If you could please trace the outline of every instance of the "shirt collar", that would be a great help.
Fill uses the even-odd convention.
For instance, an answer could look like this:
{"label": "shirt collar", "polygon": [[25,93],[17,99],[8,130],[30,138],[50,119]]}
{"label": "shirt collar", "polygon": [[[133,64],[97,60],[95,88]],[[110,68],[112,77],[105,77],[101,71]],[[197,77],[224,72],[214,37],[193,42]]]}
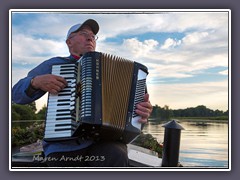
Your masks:
{"label": "shirt collar", "polygon": [[80,56],[72,55],[71,54],[71,58],[76,59],[74,60],[79,60],[80,58]]}

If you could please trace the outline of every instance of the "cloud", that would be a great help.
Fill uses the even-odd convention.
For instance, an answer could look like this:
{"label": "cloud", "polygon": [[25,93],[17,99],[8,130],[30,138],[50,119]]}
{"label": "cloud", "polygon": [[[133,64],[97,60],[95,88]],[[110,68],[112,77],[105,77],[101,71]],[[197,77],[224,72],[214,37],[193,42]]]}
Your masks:
{"label": "cloud", "polygon": [[207,32],[193,32],[195,33],[191,33],[187,35],[183,38],[183,43],[188,44],[192,44],[190,45],[196,44],[205,40],[207,40],[208,36],[209,38],[209,33]]}
{"label": "cloud", "polygon": [[228,73],[228,70],[223,71],[219,72],[219,74],[224,75],[228,75],[229,71]]}
{"label": "cloud", "polygon": [[[97,42],[97,51],[112,54],[142,63],[148,67],[149,71],[148,81],[153,98],[160,103],[168,102],[167,99],[156,98],[161,91],[161,97],[170,99],[173,95],[176,99],[175,105],[182,106],[186,101],[190,105],[191,99],[195,99],[193,103],[202,102],[200,97],[206,93],[204,97],[212,99],[212,103],[226,100],[227,94],[223,92],[214,94],[206,91],[210,84],[214,85],[220,81],[213,81],[207,85],[207,79],[202,79],[202,82],[198,84],[194,81],[194,77],[203,73],[207,70],[216,67],[228,67],[228,16],[227,12],[169,12],[147,13],[83,13],[49,13],[19,14],[15,14],[18,21],[12,23],[12,61],[14,65],[13,78],[13,82],[16,82],[20,77],[24,77],[29,70],[41,62],[53,56],[68,56],[69,52],[65,43],[65,37],[68,29],[71,25],[82,22],[90,17],[97,20],[100,26],[99,39]],[[182,84],[181,79],[192,78],[192,84]],[[218,73],[221,78],[227,79],[228,71],[223,71]],[[205,88],[200,96],[196,93],[194,87],[201,90],[201,83]],[[222,89],[227,92],[227,83],[223,83]],[[190,95],[188,94],[192,94],[191,98],[185,100],[180,98]],[[108,41],[109,38],[118,39],[116,40]],[[180,33],[182,37],[174,35]],[[169,79],[172,84],[167,84]],[[226,107],[226,103],[220,102]],[[162,92],[163,88],[167,90]],[[176,92],[182,92],[177,95]],[[23,69],[19,68],[26,67]]]}
{"label": "cloud", "polygon": [[225,34],[228,30],[227,21],[228,23],[228,14],[222,12],[218,13],[208,12],[158,12],[160,13],[126,14],[104,14],[100,16],[96,15],[96,19],[99,20],[100,28],[100,32],[104,37],[104,39],[108,37],[113,37],[117,36],[121,34],[141,34],[145,32],[190,32],[198,31],[201,32],[215,30],[221,34]]}
{"label": "cloud", "polygon": [[138,40],[136,39],[138,38],[133,38],[131,39],[124,39],[122,46],[123,48],[124,46],[125,50],[130,50],[130,51],[133,55],[133,56],[137,58],[137,57],[144,56],[144,57],[148,55],[158,44],[158,42],[152,39],[145,40],[142,42]]}
{"label": "cloud", "polygon": [[175,40],[171,38],[168,38],[161,47],[161,49],[164,49],[173,48],[180,45],[181,44],[181,40]]}
{"label": "cloud", "polygon": [[[123,57],[137,61],[144,64],[148,66],[150,74],[152,80],[157,79],[161,82],[161,78],[177,78],[177,79],[193,77],[192,76],[202,72],[207,69],[220,66],[224,67],[228,67],[228,53],[226,49],[223,51],[218,50],[215,46],[209,47],[211,46],[205,47],[204,43],[200,43],[204,40],[206,44],[211,44],[211,40],[207,41],[202,39],[207,38],[208,34],[206,33],[195,33],[184,36],[182,41],[178,41],[168,38],[162,47],[157,40],[152,39],[148,39],[141,41],[136,38],[126,39],[120,44],[111,42],[112,43],[101,43],[98,47],[100,51],[106,51],[112,54],[116,54]],[[202,45],[194,46],[194,43]],[[169,47],[177,47],[173,49]],[[166,48],[161,48],[164,46]]]}
{"label": "cloud", "polygon": [[64,42],[60,42],[47,39],[37,38],[36,38],[22,34],[17,34],[12,36],[12,58],[14,63],[27,64],[38,64],[43,61],[53,56],[60,55],[66,55],[68,51]]}

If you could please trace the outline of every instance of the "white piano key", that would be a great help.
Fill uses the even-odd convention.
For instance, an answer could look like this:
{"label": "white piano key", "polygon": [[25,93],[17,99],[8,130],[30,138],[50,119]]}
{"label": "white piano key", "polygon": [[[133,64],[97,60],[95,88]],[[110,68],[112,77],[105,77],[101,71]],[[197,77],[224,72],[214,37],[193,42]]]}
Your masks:
{"label": "white piano key", "polygon": [[[64,106],[58,106],[58,110],[65,109],[72,109],[72,106],[68,105]],[[53,109],[56,107],[51,107],[49,104],[49,108],[48,109],[54,108]]]}
{"label": "white piano key", "polygon": [[67,67],[72,67],[70,66],[75,67],[76,67],[76,64],[60,64],[56,65],[53,65],[52,68],[53,68],[62,67],[60,68]]}
{"label": "white piano key", "polygon": [[47,111],[48,113],[53,112],[57,112],[55,113],[59,112],[63,112],[74,111],[75,109],[74,105],[73,107],[72,105],[71,108],[64,108],[66,109],[62,108],[63,109],[56,107],[57,108],[51,107],[53,108],[48,108]]}
{"label": "white piano key", "polygon": [[140,69],[138,71],[138,79],[136,80],[146,79],[147,75],[148,74]]}
{"label": "white piano key", "polygon": [[76,122],[71,119],[61,120],[49,119],[51,118],[47,119],[48,123],[47,122],[46,126],[54,126],[52,125],[56,126],[55,125],[67,124],[71,124],[72,122],[72,124]]}
{"label": "white piano key", "polygon": [[61,116],[53,115],[49,115],[47,118],[47,120],[50,119],[65,118],[65,119],[72,118],[72,116],[70,115],[61,115],[63,116],[59,115]]}
{"label": "white piano key", "polygon": [[77,76],[74,74],[65,74],[64,76],[60,74],[54,74],[56,75],[60,75],[64,77],[64,78],[69,77],[73,78]]}
{"label": "white piano key", "polygon": [[50,103],[48,107],[54,107],[52,106],[56,107],[61,106],[68,105],[72,106],[75,105],[75,101],[71,101],[57,102],[53,102],[55,101],[51,102],[51,105]]}
{"label": "white piano key", "polygon": [[60,115],[66,114],[71,115],[71,112],[69,111],[57,112],[53,112],[49,111],[51,112],[47,112],[47,117],[50,116],[57,115],[62,116]]}
{"label": "white piano key", "polygon": [[49,126],[45,127],[45,132],[50,131],[54,131],[61,130],[62,129],[64,131],[63,129],[67,130],[65,129],[72,129],[72,126],[71,125],[68,125],[64,126],[57,126],[59,127],[51,126],[53,127]]}
{"label": "white piano key", "polygon": [[[67,87],[66,87],[61,91],[57,94],[49,94],[48,101],[48,105],[46,118],[45,133],[44,138],[52,138],[71,137],[73,132],[70,129],[74,129],[76,125],[75,117],[72,116],[72,112],[73,114],[75,110],[75,105],[76,95],[75,90],[76,92],[76,81],[77,71],[78,67],[74,64],[63,64],[59,65],[53,65],[52,68],[52,74],[59,75],[66,79],[67,83]],[[69,128],[69,130],[64,129]]]}
{"label": "white piano key", "polygon": [[45,134],[44,138],[46,139],[50,138],[48,139],[53,138],[62,138],[71,137],[72,133],[71,131],[65,132],[59,132],[52,131],[48,132],[45,132]]}
{"label": "white piano key", "polygon": [[72,102],[74,102],[69,99],[65,99],[67,100],[61,101],[55,100],[54,102],[54,100],[49,102],[51,102],[51,105],[58,105],[59,103],[59,105],[68,103],[69,105],[71,101]]}
{"label": "white piano key", "polygon": [[69,99],[73,97],[72,95],[67,95],[63,96],[51,95],[53,96],[49,96],[49,98],[48,102],[54,101],[55,100],[65,99]]}

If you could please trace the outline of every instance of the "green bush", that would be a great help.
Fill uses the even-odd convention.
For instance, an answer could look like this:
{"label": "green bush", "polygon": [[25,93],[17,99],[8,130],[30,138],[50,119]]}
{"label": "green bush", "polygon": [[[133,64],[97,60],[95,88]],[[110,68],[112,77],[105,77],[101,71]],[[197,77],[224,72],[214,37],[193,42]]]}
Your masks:
{"label": "green bush", "polygon": [[143,134],[143,133],[139,135],[132,143],[134,145],[136,145],[150,150],[154,151],[158,153],[158,157],[161,158],[162,156],[162,147],[160,143],[150,134]]}
{"label": "green bush", "polygon": [[41,124],[35,123],[34,124],[30,126],[25,128],[15,127],[12,128],[12,134],[11,139],[12,147],[20,146],[33,143],[37,141],[38,139],[42,139],[43,138],[44,130],[44,123]]}

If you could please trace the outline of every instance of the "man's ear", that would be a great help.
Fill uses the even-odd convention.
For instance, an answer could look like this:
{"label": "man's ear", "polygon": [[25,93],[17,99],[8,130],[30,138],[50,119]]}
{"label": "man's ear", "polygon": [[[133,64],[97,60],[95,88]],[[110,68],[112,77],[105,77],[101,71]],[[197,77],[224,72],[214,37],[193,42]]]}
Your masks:
{"label": "man's ear", "polygon": [[71,44],[71,41],[68,39],[67,38],[66,43],[68,46]]}

